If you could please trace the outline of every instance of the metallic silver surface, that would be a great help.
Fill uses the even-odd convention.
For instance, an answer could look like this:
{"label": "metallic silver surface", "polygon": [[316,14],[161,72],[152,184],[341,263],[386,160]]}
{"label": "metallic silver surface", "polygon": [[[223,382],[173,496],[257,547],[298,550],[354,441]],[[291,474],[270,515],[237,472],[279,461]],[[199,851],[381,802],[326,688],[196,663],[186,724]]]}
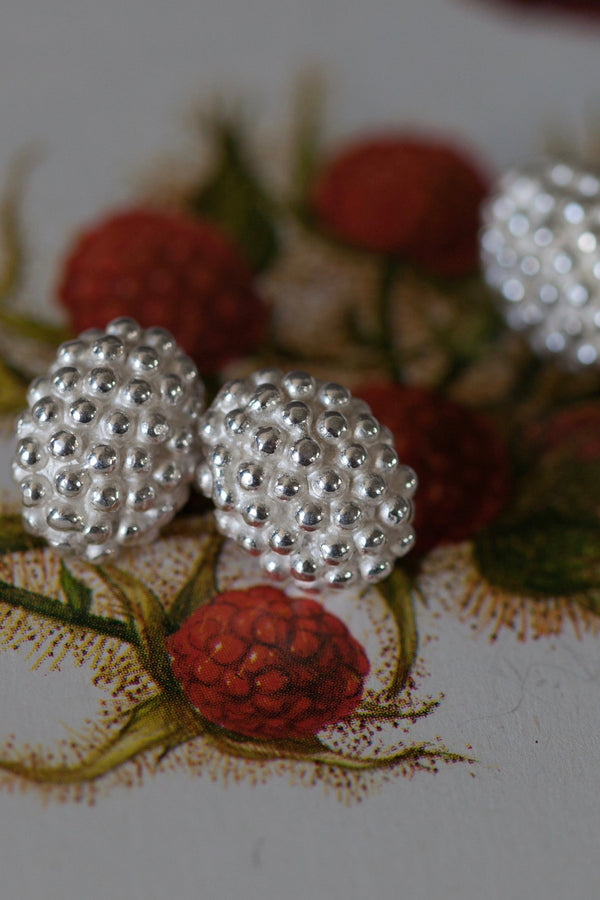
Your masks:
{"label": "metallic silver surface", "polygon": [[28,391],[28,407],[17,423],[18,444],[13,462],[13,475],[22,492],[24,525],[32,533],[45,538],[54,548],[98,563],[116,555],[121,544],[148,543],[187,500],[201,452],[200,441],[194,432],[195,421],[203,411],[204,389],[194,365],[165,330],[154,328],[144,330],[131,319],[117,319],[108,325],[106,331],[93,330],[61,346],[48,374],[35,379]]}
{"label": "metallic silver surface", "polygon": [[376,582],[390,574],[396,557],[406,554],[414,542],[411,499],[416,489],[416,474],[398,461],[391,433],[376,422],[365,402],[352,398],[348,390],[338,384],[326,384],[301,371],[285,375],[276,369],[259,371],[249,378],[227,383],[198,424],[206,452],[198,469],[197,482],[200,490],[214,501],[219,529],[259,558],[266,575],[281,582],[291,578],[312,587],[344,587],[361,581]]}
{"label": "metallic silver surface", "polygon": [[524,332],[536,353],[553,357],[565,367],[572,369],[600,365],[600,175],[572,164],[550,159],[506,172],[500,180],[497,193],[484,204],[481,240],[481,256],[488,283],[498,291],[505,317],[511,328]]}

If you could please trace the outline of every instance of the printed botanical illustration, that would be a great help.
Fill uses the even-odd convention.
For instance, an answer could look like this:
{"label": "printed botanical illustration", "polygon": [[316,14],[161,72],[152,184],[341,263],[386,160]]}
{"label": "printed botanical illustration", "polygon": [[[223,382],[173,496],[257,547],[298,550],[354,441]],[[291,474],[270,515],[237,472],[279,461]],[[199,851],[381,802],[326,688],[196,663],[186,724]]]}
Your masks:
{"label": "printed botanical illustration", "polygon": [[[21,530],[17,515],[6,513],[0,520],[0,642],[3,654],[23,654],[33,670],[58,680],[65,664],[81,669],[98,696],[96,716],[78,733],[46,744],[22,742],[18,733],[5,735],[0,762],[4,784],[35,785],[63,796],[86,794],[91,798],[104,782],[132,782],[145,773],[178,765],[212,777],[263,779],[273,772],[300,782],[324,784],[346,800],[358,799],[390,775],[435,769],[442,762],[467,761],[467,755],[435,743],[411,742],[410,724],[433,713],[441,699],[422,692],[427,678],[418,672],[413,597],[407,579],[398,572],[382,587],[318,598],[299,591],[287,594],[265,583],[254,560],[215,532],[210,516],[179,518],[153,547],[125,552],[118,565],[98,567],[79,561],[64,561],[48,549],[37,545]],[[65,703],[74,686],[65,675]]]}
{"label": "printed botanical illustration", "polygon": [[[284,160],[259,153],[244,117],[220,112],[208,117],[202,164],[182,179],[156,171],[142,196],[126,199],[120,209],[103,211],[72,238],[57,268],[56,293],[35,318],[20,311],[19,292],[26,279],[28,260],[19,214],[30,161],[23,156],[8,173],[1,215],[4,266],[0,276],[0,411],[4,435],[10,435],[30,378],[43,372],[62,339],[123,314],[169,329],[196,363],[212,397],[224,382],[266,366],[305,371],[349,386],[394,434],[400,460],[416,470],[420,482],[415,501],[416,547],[381,585],[337,593],[266,582],[255,560],[215,531],[210,509],[196,497],[151,547],[126,550],[115,564],[97,567],[54,553],[24,531],[12,498],[0,518],[0,659],[18,658],[33,674],[48,673],[81,691],[85,725],[58,723],[51,742],[12,728],[1,738],[0,767],[5,785],[32,785],[59,795],[81,796],[173,767],[228,780],[285,775],[299,783],[320,783],[347,799],[360,798],[392,775],[434,770],[444,761],[468,765],[478,750],[410,739],[412,724],[435,713],[443,698],[429,695],[416,627],[422,603],[457,618],[482,641],[509,630],[520,640],[599,630],[600,600],[600,373],[594,366],[565,372],[559,359],[541,359],[504,322],[478,264],[478,212],[491,180],[483,164],[453,142],[402,130],[367,135],[332,151],[324,144],[314,85],[299,96],[295,128]],[[68,325],[63,328],[45,322],[59,306]]]}

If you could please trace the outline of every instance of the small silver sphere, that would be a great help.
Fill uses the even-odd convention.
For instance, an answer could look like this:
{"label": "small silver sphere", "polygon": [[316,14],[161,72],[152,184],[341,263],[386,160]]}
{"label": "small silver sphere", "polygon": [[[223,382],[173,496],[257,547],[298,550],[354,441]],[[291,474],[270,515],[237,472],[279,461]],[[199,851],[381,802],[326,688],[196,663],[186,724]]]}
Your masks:
{"label": "small silver sphere", "polygon": [[573,164],[550,159],[506,172],[500,180],[497,192],[483,205],[483,227],[481,235],[481,256],[488,283],[498,291],[506,319],[510,327],[525,334],[536,353],[553,357],[569,370],[600,365],[600,175]]}
{"label": "small silver sphere", "polygon": [[365,401],[354,399],[345,387],[321,381],[304,372],[283,373],[270,368],[245,379],[226,383],[198,424],[206,453],[197,471],[197,487],[216,504],[216,520],[220,530],[258,558],[267,576],[279,581],[293,579],[308,586],[343,588],[363,580],[373,584],[391,573],[395,558],[408,552],[414,542],[411,499],[417,487],[415,472],[398,461],[391,432],[376,421]]}
{"label": "small silver sphere", "polygon": [[92,330],[62,345],[47,375],[38,378],[29,386],[28,407],[16,423],[18,440],[12,472],[21,492],[25,527],[62,552],[75,554],[97,563],[115,555],[120,546],[149,542],[186,502],[202,450],[195,425],[204,408],[204,389],[195,367],[168,332],[158,328],[142,329],[134,320],[123,318],[112,321],[104,331]]}

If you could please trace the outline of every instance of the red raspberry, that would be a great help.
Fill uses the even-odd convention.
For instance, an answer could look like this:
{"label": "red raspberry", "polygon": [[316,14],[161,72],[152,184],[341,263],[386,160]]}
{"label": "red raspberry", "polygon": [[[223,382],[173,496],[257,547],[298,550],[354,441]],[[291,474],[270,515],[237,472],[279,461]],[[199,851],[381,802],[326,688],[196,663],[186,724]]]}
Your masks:
{"label": "red raspberry", "polygon": [[268,586],[259,586],[244,590],[231,590],[218,595],[208,604],[197,610],[169,640],[168,647],[172,657],[175,677],[181,682],[185,695],[207,720],[239,734],[254,738],[301,738],[313,735],[326,725],[347,717],[359,704],[369,663],[364,651],[342,622],[312,599],[287,597],[282,591]]}
{"label": "red raspberry", "polygon": [[70,312],[72,324],[77,331],[104,325],[109,319],[129,314],[145,327],[162,326],[170,331],[203,372],[216,372],[225,362],[254,350],[265,334],[267,310],[253,289],[251,272],[237,250],[213,224],[181,214],[144,209],[132,209],[119,212],[99,222],[76,239],[64,268],[59,289],[60,299]]}
{"label": "red raspberry", "polygon": [[440,141],[389,134],[358,141],[345,148],[326,165],[317,180],[313,192],[313,206],[319,218],[335,234],[351,243],[376,252],[399,255],[439,276],[460,276],[476,268],[478,257],[477,235],[479,226],[479,206],[488,189],[487,180],[465,154]]}
{"label": "red raspberry", "polygon": [[392,384],[361,387],[354,392],[369,404],[375,416],[393,431],[400,460],[416,470],[420,484],[415,499],[415,529],[417,537],[416,552],[424,553],[437,544],[462,541],[476,533],[496,517],[507,501],[510,487],[509,460],[505,444],[485,417],[425,388]]}
{"label": "red raspberry", "polygon": [[600,459],[600,403],[591,399],[560,410],[539,421],[535,422],[527,429],[526,436],[530,444],[540,452],[544,453],[553,451],[558,452],[575,460],[593,462]]}
{"label": "red raspberry", "polygon": [[570,14],[580,17],[588,17],[595,21],[600,14],[600,8],[598,4],[598,0],[505,0],[505,4],[519,11],[525,9],[526,12],[559,13]]}

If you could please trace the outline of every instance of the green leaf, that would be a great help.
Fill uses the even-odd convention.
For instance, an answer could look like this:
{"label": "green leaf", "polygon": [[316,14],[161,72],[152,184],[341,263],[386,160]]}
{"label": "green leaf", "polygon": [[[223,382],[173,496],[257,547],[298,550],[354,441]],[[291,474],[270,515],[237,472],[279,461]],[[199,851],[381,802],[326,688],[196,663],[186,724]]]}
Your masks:
{"label": "green leaf", "polygon": [[414,594],[415,588],[409,575],[400,568],[396,568],[390,577],[380,584],[378,589],[384,598],[397,624],[399,636],[399,651],[395,671],[390,685],[387,692],[389,700],[398,695],[405,686],[417,653],[418,637],[414,612]]}
{"label": "green leaf", "polygon": [[74,611],[82,613],[88,613],[91,606],[93,593],[91,589],[72,574],[61,560],[60,575],[60,585],[65,595],[68,604]]}
{"label": "green leaf", "polygon": [[113,637],[135,646],[139,645],[139,638],[135,630],[126,622],[116,619],[90,614],[58,600],[11,584],[0,580],[0,602],[22,610],[45,619],[50,619],[66,626],[79,628],[109,637]]}
{"label": "green leaf", "polygon": [[535,461],[532,468],[526,472],[513,506],[520,519],[525,514],[551,509],[564,518],[576,519],[581,516],[588,516],[600,525],[600,460],[573,459],[570,454],[566,455],[558,451]]}
{"label": "green leaf", "polygon": [[0,555],[16,552],[23,552],[46,545],[44,541],[29,534],[25,530],[23,526],[21,516],[14,514],[7,514],[0,517]]}
{"label": "green leaf", "polygon": [[481,574],[492,584],[514,593],[535,597],[566,596],[600,610],[600,523],[592,518],[566,516],[555,509],[550,508],[533,513],[518,521],[498,522],[480,534],[475,541],[475,558]]}
{"label": "green leaf", "polygon": [[248,152],[239,124],[221,116],[211,123],[212,136],[215,144],[216,158],[214,169],[204,184],[191,198],[190,203],[192,211],[217,223],[242,250],[254,271],[262,271],[273,261],[278,252],[279,244],[275,222],[275,210],[274,205],[249,159]]}
{"label": "green leaf", "polygon": [[61,343],[74,337],[73,332],[67,328],[4,310],[0,308],[0,325],[22,338],[35,341],[55,347]]}

